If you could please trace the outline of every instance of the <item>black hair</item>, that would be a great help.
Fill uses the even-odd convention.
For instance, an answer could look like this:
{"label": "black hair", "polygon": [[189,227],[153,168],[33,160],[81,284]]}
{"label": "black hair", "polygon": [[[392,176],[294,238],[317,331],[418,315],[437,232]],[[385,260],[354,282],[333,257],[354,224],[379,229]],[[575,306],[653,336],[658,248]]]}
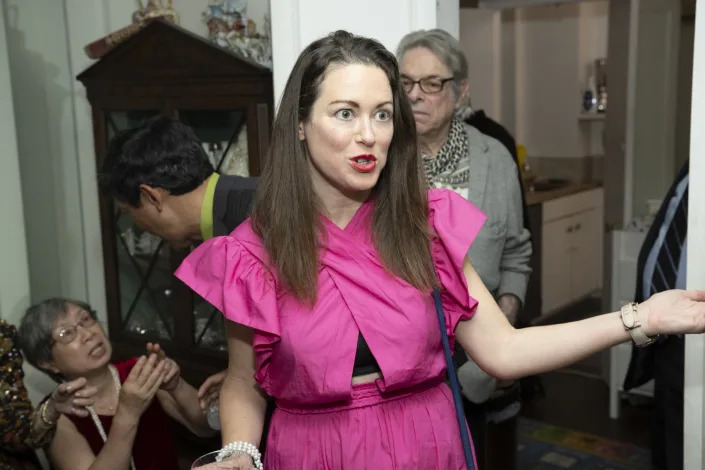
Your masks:
{"label": "black hair", "polygon": [[180,195],[191,192],[204,182],[214,171],[200,141],[192,129],[175,119],[160,115],[146,121],[139,127],[119,132],[111,139],[106,156],[99,171],[98,182],[102,191],[120,201],[139,207],[140,195],[140,185],[144,184],[152,187],[165,189],[169,194]]}

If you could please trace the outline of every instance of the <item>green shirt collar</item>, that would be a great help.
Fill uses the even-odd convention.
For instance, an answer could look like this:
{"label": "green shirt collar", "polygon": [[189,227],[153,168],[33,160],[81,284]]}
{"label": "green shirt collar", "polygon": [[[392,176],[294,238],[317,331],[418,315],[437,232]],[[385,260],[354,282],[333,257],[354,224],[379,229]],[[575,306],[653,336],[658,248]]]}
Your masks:
{"label": "green shirt collar", "polygon": [[209,178],[201,210],[201,220],[200,222],[201,234],[204,241],[213,237],[213,209],[215,189],[220,175],[217,173],[213,173]]}

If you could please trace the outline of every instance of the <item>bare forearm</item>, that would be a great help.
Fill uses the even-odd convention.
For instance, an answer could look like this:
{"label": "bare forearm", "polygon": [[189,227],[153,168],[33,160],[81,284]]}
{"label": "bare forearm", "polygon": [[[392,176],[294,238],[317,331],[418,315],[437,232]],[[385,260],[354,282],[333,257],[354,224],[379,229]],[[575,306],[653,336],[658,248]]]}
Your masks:
{"label": "bare forearm", "polygon": [[184,420],[192,432],[200,437],[207,437],[211,436],[215,433],[208,425],[206,417],[200,407],[197,392],[193,387],[182,379],[179,379],[179,383],[174,390],[168,392],[170,395]]}
{"label": "bare forearm", "polygon": [[486,373],[500,380],[509,380],[544,372],[568,365],[598,351],[630,339],[618,313],[605,314],[580,321],[547,326],[516,329],[511,326],[467,258],[463,266],[470,295],[479,301],[473,319],[459,322],[455,330],[456,339],[464,349]]}
{"label": "bare forearm", "polygon": [[610,313],[575,322],[539,327],[533,327],[515,330],[500,347],[496,362],[491,373],[495,377],[506,380],[545,372],[566,366],[597,352],[630,339],[625,329],[618,313]]}
{"label": "bare forearm", "polygon": [[263,430],[266,407],[266,397],[257,384],[252,381],[245,380],[235,377],[226,376],[220,394],[220,411],[222,439],[224,444],[236,441],[245,441],[259,447]]}

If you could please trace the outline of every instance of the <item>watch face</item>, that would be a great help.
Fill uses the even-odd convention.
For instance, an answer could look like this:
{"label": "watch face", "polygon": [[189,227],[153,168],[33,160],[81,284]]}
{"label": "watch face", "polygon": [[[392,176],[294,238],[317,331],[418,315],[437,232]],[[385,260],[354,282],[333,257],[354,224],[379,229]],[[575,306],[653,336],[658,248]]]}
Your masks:
{"label": "watch face", "polygon": [[636,324],[636,316],[633,309],[629,305],[622,307],[622,320],[624,325],[626,329],[631,329],[635,328]]}

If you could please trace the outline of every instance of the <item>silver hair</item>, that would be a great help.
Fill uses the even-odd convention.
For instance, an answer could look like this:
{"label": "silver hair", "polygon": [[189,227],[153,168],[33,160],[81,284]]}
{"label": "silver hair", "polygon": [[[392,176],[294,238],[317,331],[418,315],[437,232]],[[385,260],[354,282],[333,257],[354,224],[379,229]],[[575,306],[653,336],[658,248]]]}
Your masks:
{"label": "silver hair", "polygon": [[419,30],[409,33],[402,38],[397,48],[396,56],[400,63],[406,51],[414,48],[421,47],[428,49],[432,52],[449,68],[454,79],[453,84],[457,96],[459,92],[459,84],[464,80],[468,79],[468,62],[458,40],[442,29],[433,29],[429,30]]}
{"label": "silver hair", "polygon": [[47,373],[57,381],[58,377],[39,365],[49,363],[52,359],[52,332],[59,317],[65,315],[69,306],[73,305],[88,312],[95,318],[96,314],[86,302],[58,297],[50,298],[28,308],[21,321],[18,331],[18,343],[27,361],[35,367]]}

